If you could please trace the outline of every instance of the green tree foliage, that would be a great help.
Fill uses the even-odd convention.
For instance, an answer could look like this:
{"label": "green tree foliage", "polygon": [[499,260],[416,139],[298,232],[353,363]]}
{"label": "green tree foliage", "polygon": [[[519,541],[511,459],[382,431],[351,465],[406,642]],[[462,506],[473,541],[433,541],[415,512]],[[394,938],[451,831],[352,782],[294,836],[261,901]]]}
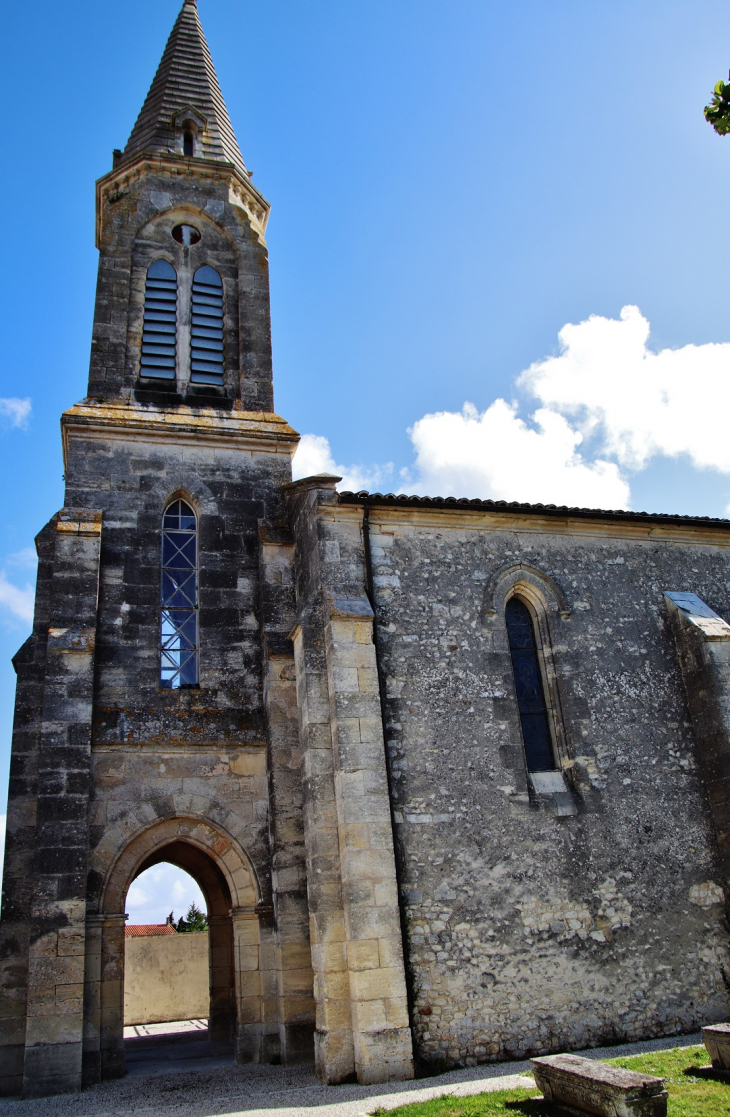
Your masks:
{"label": "green tree foliage", "polygon": [[208,931],[207,917],[192,901],[184,919],[181,917],[177,923],[176,928],[179,933],[187,933],[204,931]]}
{"label": "green tree foliage", "polygon": [[706,119],[720,136],[730,133],[730,83],[726,83],[721,80],[714,87],[711,103],[705,107],[704,114]]}

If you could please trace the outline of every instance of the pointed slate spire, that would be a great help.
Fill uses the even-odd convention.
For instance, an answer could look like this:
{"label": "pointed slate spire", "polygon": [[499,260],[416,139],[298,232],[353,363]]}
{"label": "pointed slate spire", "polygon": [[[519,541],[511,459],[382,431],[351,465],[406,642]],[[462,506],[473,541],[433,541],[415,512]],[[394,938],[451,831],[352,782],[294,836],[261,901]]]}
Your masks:
{"label": "pointed slate spire", "polygon": [[223,98],[199,17],[195,0],[184,0],[183,6],[173,28],[160,64],[146,99],[123,154],[124,161],[144,151],[172,152],[183,153],[182,139],[183,125],[189,118],[196,126],[195,156],[232,163],[245,175],[245,167]]}

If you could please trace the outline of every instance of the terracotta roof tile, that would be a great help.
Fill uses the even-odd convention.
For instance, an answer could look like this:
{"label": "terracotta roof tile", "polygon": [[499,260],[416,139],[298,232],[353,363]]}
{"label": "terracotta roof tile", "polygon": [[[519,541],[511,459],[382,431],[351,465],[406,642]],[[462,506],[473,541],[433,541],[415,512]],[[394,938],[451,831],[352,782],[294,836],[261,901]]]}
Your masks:
{"label": "terracotta roof tile", "polygon": [[340,504],[366,504],[379,507],[460,508],[561,518],[601,519],[615,521],[631,521],[694,527],[708,527],[721,529],[727,532],[730,527],[730,519],[662,513],[650,513],[642,511],[610,510],[537,503],[524,503],[511,501],[473,498],[434,497],[396,493],[380,494],[362,490],[355,493],[350,491],[339,492],[337,496]]}
{"label": "terracotta roof tile", "polygon": [[125,937],[135,937],[158,936],[172,934],[177,934],[176,928],[168,924],[157,925],[129,925],[125,926]]}

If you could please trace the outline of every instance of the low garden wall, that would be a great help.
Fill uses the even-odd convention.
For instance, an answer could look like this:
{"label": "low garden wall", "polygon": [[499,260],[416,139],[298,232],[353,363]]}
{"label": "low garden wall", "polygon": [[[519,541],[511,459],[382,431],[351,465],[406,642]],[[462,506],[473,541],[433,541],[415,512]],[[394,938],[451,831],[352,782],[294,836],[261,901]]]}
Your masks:
{"label": "low garden wall", "polygon": [[124,1025],[155,1023],[209,1017],[209,973],[208,932],[129,937],[125,941]]}

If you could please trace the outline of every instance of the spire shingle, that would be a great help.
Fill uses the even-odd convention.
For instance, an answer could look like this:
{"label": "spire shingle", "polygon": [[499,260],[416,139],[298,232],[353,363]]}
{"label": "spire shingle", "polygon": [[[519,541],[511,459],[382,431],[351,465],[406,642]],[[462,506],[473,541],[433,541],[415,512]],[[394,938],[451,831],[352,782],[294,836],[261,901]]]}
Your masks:
{"label": "spire shingle", "polygon": [[146,99],[123,154],[124,160],[144,151],[176,152],[180,150],[175,118],[181,121],[187,109],[194,109],[190,119],[203,118],[206,127],[199,129],[200,146],[194,152],[202,158],[232,162],[240,172],[245,173],[245,167],[223,98],[199,17],[195,0],[184,0],[183,6],[174,26],[158,69]]}

